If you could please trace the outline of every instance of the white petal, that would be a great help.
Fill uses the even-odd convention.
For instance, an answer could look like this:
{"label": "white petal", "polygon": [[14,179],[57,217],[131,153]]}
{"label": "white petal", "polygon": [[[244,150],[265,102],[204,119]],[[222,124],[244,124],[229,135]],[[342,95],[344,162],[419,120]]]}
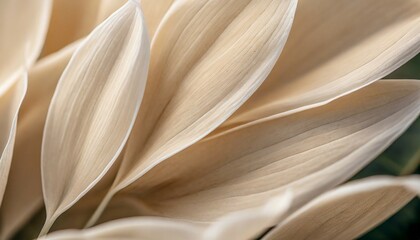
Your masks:
{"label": "white petal", "polygon": [[94,30],[76,51],[61,77],[50,106],[43,135],[42,156],[42,181],[47,214],[47,220],[42,233],[46,232],[56,217],[71,206],[99,181],[115,161],[124,146],[132,127],[143,96],[147,75],[149,56],[149,43],[141,11],[138,4],[133,1],[129,1],[102,24]]}

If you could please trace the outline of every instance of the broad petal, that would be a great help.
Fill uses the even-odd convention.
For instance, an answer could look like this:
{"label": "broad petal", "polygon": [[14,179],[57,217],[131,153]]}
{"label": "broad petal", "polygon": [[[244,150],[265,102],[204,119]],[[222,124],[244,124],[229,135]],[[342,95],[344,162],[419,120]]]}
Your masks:
{"label": "broad petal", "polygon": [[273,71],[261,87],[223,126],[229,127],[267,117],[271,108],[277,108],[279,116],[288,114],[325,104],[332,100],[356,90],[384,77],[399,67],[420,52],[420,2],[416,0],[399,1],[389,0],[380,1],[372,0],[322,0],[318,1],[306,0],[301,0],[298,5],[296,16],[290,36],[283,52]]}
{"label": "broad petal", "polygon": [[13,154],[13,158],[10,170],[9,179],[4,197],[3,206],[0,211],[0,239],[7,239],[38,210],[41,208],[43,202],[41,182],[41,146],[43,130],[49,105],[58,81],[74,50],[78,43],[75,43],[54,54],[48,56],[35,64],[28,74],[28,90],[19,112],[19,117]]}
{"label": "broad petal", "polygon": [[12,158],[16,132],[17,119],[20,106],[22,102],[26,92],[27,84],[27,74],[22,74],[15,82],[6,92],[4,95],[0,96],[0,116],[1,114],[0,123],[0,207],[2,206],[2,202],[4,193],[8,179],[9,171]]}
{"label": "broad petal", "polygon": [[71,206],[96,184],[110,168],[119,155],[130,133],[142,99],[146,81],[149,58],[149,44],[147,34],[139,4],[134,1],[129,1],[109,18],[93,31],[75,52],[61,77],[50,106],[43,135],[41,168],[42,172],[42,181],[47,214],[47,220],[42,233],[45,233],[59,215]]}
{"label": "broad petal", "polygon": [[147,213],[185,219],[209,221],[227,213],[260,205],[275,193],[291,188],[296,196],[291,209],[297,208],[319,194],[345,181],[367,164],[388,146],[415,120],[420,111],[420,82],[414,80],[386,81],[379,82],[324,106],[294,114],[286,117],[274,118],[235,128],[230,131],[207,138],[181,152],[150,171],[126,192],[137,193],[137,198],[142,200],[152,211]]}
{"label": "broad petal", "polygon": [[416,194],[420,196],[420,176],[412,176],[399,178],[387,177],[373,177],[362,180],[352,182],[323,194],[312,201],[300,209],[284,221],[267,236],[263,239],[269,240],[282,239],[328,239],[355,239],[380,223],[395,213],[412,199]]}
{"label": "broad petal", "polygon": [[4,94],[14,83],[36,60],[42,48],[48,25],[48,21],[50,16],[51,4],[51,0],[35,0],[31,1],[19,0],[2,0],[0,3],[0,44],[0,96]]}

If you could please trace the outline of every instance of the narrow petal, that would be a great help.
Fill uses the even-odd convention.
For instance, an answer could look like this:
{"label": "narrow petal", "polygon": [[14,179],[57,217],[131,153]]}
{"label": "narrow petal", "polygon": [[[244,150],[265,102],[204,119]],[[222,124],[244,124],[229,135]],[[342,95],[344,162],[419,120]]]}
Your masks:
{"label": "narrow petal", "polygon": [[43,130],[49,105],[58,81],[74,50],[78,43],[76,43],[37,62],[28,74],[28,90],[19,112],[19,118],[17,128],[16,137],[8,183],[4,197],[2,208],[0,210],[0,239],[9,239],[14,232],[37,211],[41,208],[43,201],[41,182],[41,146]]}
{"label": "narrow petal", "polygon": [[149,36],[153,37],[158,27],[164,16],[168,10],[175,0],[141,0],[142,11],[143,9],[145,16],[145,18],[147,23]]}
{"label": "narrow petal", "polygon": [[[202,138],[224,121],[251,95],[267,76],[278,57],[286,40],[292,22],[296,1],[292,0],[245,0],[223,0],[201,1],[177,1],[161,26],[153,44],[149,83],[135,131],[129,143],[119,177],[120,188],[127,186],[150,169],[175,153],[187,147]],[[149,138],[143,152],[139,148],[149,135]]]}
{"label": "narrow petal", "polygon": [[75,41],[88,35],[98,24],[102,22],[127,1],[128,0],[70,0],[72,1],[64,0],[54,0],[50,22],[44,47],[40,56],[45,56],[57,51]]}
{"label": "narrow petal", "polygon": [[116,160],[126,141],[133,125],[142,99],[146,81],[149,56],[149,46],[147,34],[139,5],[134,1],[129,1],[102,24],[94,30],[75,52],[61,77],[50,106],[43,135],[42,152],[42,181],[47,214],[47,220],[43,233],[52,225],[55,218],[72,205],[99,181]]}
{"label": "narrow petal", "polygon": [[0,116],[1,114],[0,123],[0,208],[2,205],[3,195],[7,184],[10,166],[12,158],[16,132],[17,119],[20,106],[22,102],[26,92],[27,84],[27,74],[23,74],[6,92],[4,95],[0,96]]}
{"label": "narrow petal", "polygon": [[147,213],[185,219],[209,221],[231,212],[260,205],[273,195],[290,187],[296,196],[291,209],[296,209],[317,195],[345,181],[367,164],[388,146],[415,120],[420,111],[420,82],[414,80],[386,81],[378,82],[359,91],[334,101],[327,105],[285,117],[275,118],[244,126],[205,139],[174,156],[150,171],[125,191],[137,194],[137,198],[142,200],[153,211]]}
{"label": "narrow petal", "polygon": [[0,3],[0,44],[0,97],[6,90],[13,85],[14,81],[20,78],[20,75],[35,62],[42,48],[48,25],[48,21],[50,16],[51,4],[51,0],[34,0],[30,1],[20,0],[2,0]]}
{"label": "narrow petal", "polygon": [[338,188],[330,191],[318,197],[306,205],[283,222],[277,227],[264,239],[268,240],[283,239],[346,239],[355,239],[380,223],[395,213],[412,199],[416,194],[420,196],[420,176],[414,176],[410,177],[399,178],[387,177],[374,177],[349,183]]}
{"label": "narrow petal", "polygon": [[279,109],[277,115],[286,115],[299,111],[324,104],[332,100],[356,90],[384,77],[395,70],[420,52],[420,1],[414,0],[401,1],[387,0],[382,1],[370,0],[357,0],[353,1],[339,0],[300,0],[298,6],[296,17],[289,39],[279,60],[268,78],[252,98],[236,112],[234,116],[225,123],[225,127],[252,121],[266,117],[272,107]]}
{"label": "narrow petal", "polygon": [[221,239],[238,240],[252,239],[262,234],[265,230],[279,222],[287,211],[290,205],[292,193],[287,193],[276,197],[265,204],[256,208],[249,209],[224,216],[213,223],[209,224],[188,222],[174,219],[169,219],[154,217],[139,217],[113,221],[106,223],[90,229],[55,232],[42,239],[47,240],[70,239],[74,240],[81,239],[138,239],[159,240],[163,239],[184,240],[217,240]]}

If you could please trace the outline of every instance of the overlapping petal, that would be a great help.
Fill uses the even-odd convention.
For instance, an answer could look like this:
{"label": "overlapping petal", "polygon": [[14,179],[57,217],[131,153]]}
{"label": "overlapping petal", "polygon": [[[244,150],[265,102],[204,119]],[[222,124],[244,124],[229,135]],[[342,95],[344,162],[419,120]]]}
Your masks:
{"label": "overlapping petal", "polygon": [[334,239],[355,239],[381,222],[396,212],[417,195],[420,196],[420,176],[412,176],[399,178],[387,177],[373,177],[349,183],[326,193],[316,198],[284,221],[267,236],[263,239],[267,240],[288,239],[323,239],[327,240]]}
{"label": "overlapping petal", "polygon": [[[292,23],[297,0],[228,0],[194,1],[184,0],[174,2],[161,24],[153,40],[148,83],[143,103],[132,135],[128,144],[125,156],[113,187],[98,212],[114,193],[134,182],[152,168],[172,155],[198,141],[228,118],[258,87],[265,79],[277,60],[285,43]],[[95,221],[95,215],[89,225]]]}
{"label": "overlapping petal", "polygon": [[257,206],[277,192],[290,188],[296,195],[292,208],[297,208],[319,194],[345,181],[368,163],[382,151],[407,128],[420,112],[420,82],[412,80],[400,81],[384,80],[323,106],[285,117],[266,119],[260,122],[241,126],[203,140],[162,163],[142,177],[132,188],[125,191],[137,194],[137,198],[145,205],[144,214],[169,216],[177,218],[208,221],[230,212]]}
{"label": "overlapping petal", "polygon": [[42,135],[49,105],[57,83],[74,50],[79,43],[75,43],[43,59],[37,63],[30,70],[28,74],[28,90],[24,100],[20,109],[14,148],[8,183],[4,197],[3,206],[0,210],[0,239],[7,239],[38,210],[41,208],[43,201],[41,185],[41,171],[40,164]]}
{"label": "overlapping petal", "polygon": [[42,148],[42,181],[47,214],[47,220],[42,233],[45,233],[59,215],[71,206],[99,181],[116,160],[126,141],[133,125],[142,99],[147,77],[147,71],[149,59],[149,44],[147,34],[139,4],[134,1],[129,1],[109,18],[93,31],[75,52],[61,77],[50,106],[44,130]]}
{"label": "overlapping petal", "polygon": [[279,60],[268,78],[257,92],[224,124],[225,128],[266,117],[270,114],[271,108],[277,108],[279,116],[284,115],[321,105],[346,94],[350,93],[384,77],[399,67],[420,52],[420,2],[416,0],[399,1],[389,0],[380,1],[372,0],[357,0],[353,1],[339,0],[301,0],[298,5],[296,16],[289,39]]}

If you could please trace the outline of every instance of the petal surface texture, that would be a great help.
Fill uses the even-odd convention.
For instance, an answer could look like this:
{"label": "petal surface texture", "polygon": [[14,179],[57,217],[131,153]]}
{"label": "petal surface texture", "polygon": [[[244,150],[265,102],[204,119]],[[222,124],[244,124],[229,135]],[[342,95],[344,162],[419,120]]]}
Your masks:
{"label": "petal surface texture", "polygon": [[283,52],[279,60],[268,78],[261,87],[224,125],[225,127],[237,125],[266,117],[272,108],[278,109],[278,115],[286,115],[299,111],[324,104],[336,98],[352,92],[386,76],[420,52],[420,2],[416,0],[399,1],[389,0],[380,1],[372,0],[322,0],[318,1],[306,0],[300,0],[291,32]]}
{"label": "petal surface texture", "polygon": [[417,117],[420,111],[420,82],[416,80],[384,80],[322,106],[285,117],[274,117],[263,121],[242,126],[207,138],[177,154],[150,171],[126,191],[137,194],[137,198],[145,205],[144,214],[161,215],[192,220],[211,221],[227,213],[260,205],[274,194],[290,188],[296,196],[291,209],[296,209],[319,194],[345,181],[366,165],[395,140]]}
{"label": "petal surface texture", "polygon": [[95,29],[80,46],[75,52],[60,79],[49,109],[43,136],[42,153],[42,181],[47,214],[47,220],[44,231],[48,229],[56,217],[71,206],[99,181],[116,160],[124,145],[130,133],[142,99],[146,81],[149,58],[149,44],[147,34],[139,4],[134,1],[129,1],[109,18]]}

